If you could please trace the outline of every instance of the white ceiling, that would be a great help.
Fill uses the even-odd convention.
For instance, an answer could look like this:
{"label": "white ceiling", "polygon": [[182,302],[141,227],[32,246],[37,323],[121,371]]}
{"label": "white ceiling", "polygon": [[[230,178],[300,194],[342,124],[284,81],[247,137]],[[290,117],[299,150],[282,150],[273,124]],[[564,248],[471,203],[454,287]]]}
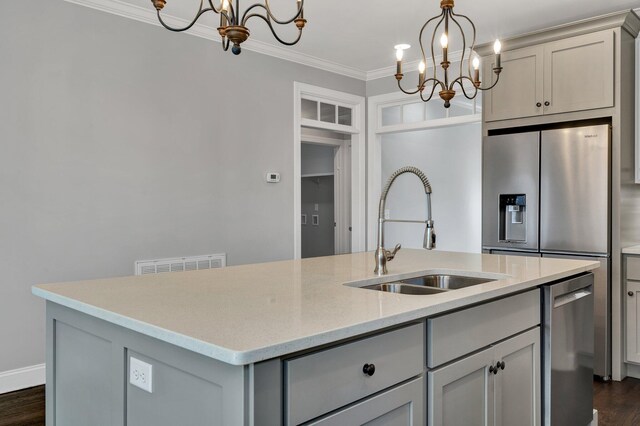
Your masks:
{"label": "white ceiling", "polygon": [[[440,13],[439,0],[305,0],[305,17],[308,21],[300,43],[288,49],[365,73],[394,65],[393,45],[402,42],[414,45],[407,56],[408,61],[418,57],[417,39],[420,28],[428,18]],[[572,21],[639,6],[639,0],[456,0],[455,12],[469,16],[476,26],[480,43]],[[194,15],[201,0],[168,0],[163,13],[185,19]],[[261,19],[255,19],[247,23],[251,33],[251,39],[279,46]],[[271,0],[270,4],[278,16],[291,15],[295,7],[295,0]],[[211,28],[216,35],[217,15],[209,13],[199,20]],[[121,3],[126,3],[154,10],[150,0],[117,0]],[[284,36],[296,34],[291,28],[279,28]],[[261,2],[265,0],[241,0],[241,6]]]}

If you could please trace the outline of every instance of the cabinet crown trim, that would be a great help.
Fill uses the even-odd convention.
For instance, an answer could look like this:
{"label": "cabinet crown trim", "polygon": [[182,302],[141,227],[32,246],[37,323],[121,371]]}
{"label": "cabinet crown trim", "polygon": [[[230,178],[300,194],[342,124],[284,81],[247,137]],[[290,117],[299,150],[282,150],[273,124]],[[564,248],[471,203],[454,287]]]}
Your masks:
{"label": "cabinet crown trim", "polygon": [[[554,41],[566,38],[585,34],[610,29],[621,28],[630,34],[635,38],[640,33],[640,16],[633,10],[625,10],[608,14],[543,29],[504,39],[503,44],[505,51],[517,49],[530,46]],[[493,41],[491,42],[478,45],[475,50],[481,57],[493,55]]]}

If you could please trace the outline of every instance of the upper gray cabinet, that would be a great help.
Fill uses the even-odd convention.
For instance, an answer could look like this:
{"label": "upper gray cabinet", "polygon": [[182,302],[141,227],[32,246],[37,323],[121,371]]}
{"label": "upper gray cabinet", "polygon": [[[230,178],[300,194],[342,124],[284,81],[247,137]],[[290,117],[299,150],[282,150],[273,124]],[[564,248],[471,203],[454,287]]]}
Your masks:
{"label": "upper gray cabinet", "polygon": [[[503,68],[499,82],[495,88],[486,92],[484,98],[485,121],[493,121],[562,113],[609,107],[614,107],[614,30],[606,30],[504,52],[502,64]],[[493,64],[492,57],[487,57],[483,66],[483,75],[496,77],[491,71]]]}

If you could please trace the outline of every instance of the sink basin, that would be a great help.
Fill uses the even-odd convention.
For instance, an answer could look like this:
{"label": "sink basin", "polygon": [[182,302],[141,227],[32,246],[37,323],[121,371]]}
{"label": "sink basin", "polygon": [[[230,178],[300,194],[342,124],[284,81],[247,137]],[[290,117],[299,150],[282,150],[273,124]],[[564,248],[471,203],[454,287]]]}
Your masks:
{"label": "sink basin", "polygon": [[391,282],[369,285],[365,285],[361,282],[353,282],[343,284],[348,286],[391,293],[413,295],[429,295],[438,294],[452,290],[460,289],[476,285],[495,281],[504,277],[493,274],[494,278],[480,277],[475,277],[442,273],[432,273],[422,276],[397,280]]}
{"label": "sink basin", "polygon": [[402,282],[395,282],[391,283],[385,283],[373,285],[363,287],[361,288],[380,291],[391,293],[405,294],[418,295],[425,295],[438,294],[443,292],[447,290],[434,287],[431,287],[414,285]]}
{"label": "sink basin", "polygon": [[461,276],[457,275],[434,274],[432,275],[428,275],[412,278],[400,280],[401,283],[431,288],[436,288],[446,290],[451,290],[463,288],[489,282],[494,281],[496,279]]}

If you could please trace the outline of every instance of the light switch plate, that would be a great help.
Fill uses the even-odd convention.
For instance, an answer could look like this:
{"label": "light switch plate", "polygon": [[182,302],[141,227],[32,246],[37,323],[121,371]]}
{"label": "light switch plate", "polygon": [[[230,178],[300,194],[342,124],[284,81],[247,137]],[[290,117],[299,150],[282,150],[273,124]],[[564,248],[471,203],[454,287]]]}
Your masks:
{"label": "light switch plate", "polygon": [[129,382],[133,385],[150,393],[152,393],[152,370],[153,366],[134,357],[130,357],[129,366]]}

